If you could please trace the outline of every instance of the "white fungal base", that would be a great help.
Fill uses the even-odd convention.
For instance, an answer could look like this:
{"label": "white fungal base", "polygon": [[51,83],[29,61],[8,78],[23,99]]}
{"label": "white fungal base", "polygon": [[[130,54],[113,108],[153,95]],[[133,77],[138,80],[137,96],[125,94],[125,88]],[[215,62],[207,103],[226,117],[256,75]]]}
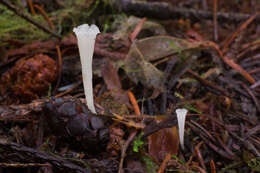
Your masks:
{"label": "white fungal base", "polygon": [[94,113],[96,113],[94,105],[93,97],[92,70],[92,61],[96,36],[99,32],[100,33],[99,29],[96,25],[92,25],[90,26],[87,24],[83,24],[73,29],[73,31],[76,35],[78,42],[78,43],[80,58],[82,66],[82,73],[83,79],[84,91],[87,103],[88,108]]}
{"label": "white fungal base", "polygon": [[180,144],[183,150],[184,148],[184,137],[185,121],[188,110],[183,108],[184,109],[176,109],[177,118],[178,122],[179,132]]}

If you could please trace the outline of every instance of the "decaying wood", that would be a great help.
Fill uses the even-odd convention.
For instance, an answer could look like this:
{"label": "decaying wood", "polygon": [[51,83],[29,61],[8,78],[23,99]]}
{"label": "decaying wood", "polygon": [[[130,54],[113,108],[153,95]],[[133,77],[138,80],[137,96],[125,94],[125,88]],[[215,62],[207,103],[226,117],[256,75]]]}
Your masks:
{"label": "decaying wood", "polygon": [[[163,2],[149,2],[126,0],[114,0],[116,6],[122,11],[129,14],[143,17],[143,16],[155,18],[160,19],[173,19],[181,17],[184,18],[207,19],[212,19],[213,15],[211,11],[208,11],[193,9],[184,8],[171,6],[170,4]],[[232,13],[221,12],[217,12],[217,16],[218,20],[230,21],[235,22],[239,22],[243,21],[247,19],[251,16],[250,14]],[[256,22],[260,22],[260,15],[257,15],[255,21]]]}
{"label": "decaying wood", "polygon": [[63,172],[61,171],[70,172],[76,172],[81,173],[79,172],[85,173],[86,172],[91,173],[88,169],[78,166],[73,163],[66,160],[62,158],[55,157],[46,153],[35,149],[20,145],[16,143],[12,142],[8,142],[7,139],[1,138],[0,141],[0,145],[1,151],[0,158],[6,160],[14,162],[23,162],[21,163],[28,162],[51,163],[54,172]]}

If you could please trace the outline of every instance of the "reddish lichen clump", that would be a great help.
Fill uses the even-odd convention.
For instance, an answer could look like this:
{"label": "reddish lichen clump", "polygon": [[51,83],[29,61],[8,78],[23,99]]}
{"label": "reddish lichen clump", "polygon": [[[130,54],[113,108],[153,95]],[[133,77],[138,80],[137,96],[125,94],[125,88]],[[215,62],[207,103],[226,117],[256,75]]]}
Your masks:
{"label": "reddish lichen clump", "polygon": [[47,55],[40,54],[30,58],[24,58],[16,62],[15,66],[8,71],[2,75],[0,83],[0,92],[2,95],[6,94],[10,97],[16,98],[23,102],[28,102],[34,99],[38,98],[43,95],[46,94],[50,86],[50,84],[56,80],[57,74],[56,62]]}

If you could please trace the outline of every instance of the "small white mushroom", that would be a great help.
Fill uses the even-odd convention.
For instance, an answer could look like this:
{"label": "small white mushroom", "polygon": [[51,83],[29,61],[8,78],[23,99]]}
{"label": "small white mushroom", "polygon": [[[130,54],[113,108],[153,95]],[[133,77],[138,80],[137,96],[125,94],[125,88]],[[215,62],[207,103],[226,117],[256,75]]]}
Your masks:
{"label": "small white mushroom", "polygon": [[96,36],[99,32],[100,33],[99,29],[96,25],[92,25],[90,26],[87,24],[83,24],[73,29],[73,31],[76,35],[78,43],[80,57],[82,68],[83,83],[84,87],[84,91],[87,103],[88,108],[94,113],[96,113],[94,105],[93,97],[92,70],[92,61]]}
{"label": "small white mushroom", "polygon": [[176,109],[177,118],[178,122],[179,132],[180,144],[183,150],[184,148],[184,137],[185,121],[188,110],[183,108],[184,109]]}

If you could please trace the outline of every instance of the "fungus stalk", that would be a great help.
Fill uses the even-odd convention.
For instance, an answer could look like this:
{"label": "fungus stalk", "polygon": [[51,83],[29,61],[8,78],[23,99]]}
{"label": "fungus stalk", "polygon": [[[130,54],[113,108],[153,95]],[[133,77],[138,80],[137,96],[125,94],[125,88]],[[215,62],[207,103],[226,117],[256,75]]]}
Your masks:
{"label": "fungus stalk", "polygon": [[93,113],[96,113],[94,105],[93,96],[92,72],[92,61],[96,36],[99,32],[100,33],[99,29],[96,25],[92,25],[90,26],[87,24],[83,24],[73,29],[73,31],[76,35],[78,43],[80,57],[82,68],[82,73],[84,90],[85,96],[89,110]]}
{"label": "fungus stalk", "polygon": [[184,149],[184,137],[185,121],[188,110],[187,112],[187,109],[176,109],[177,118],[178,122],[179,132],[180,144],[182,149]]}

